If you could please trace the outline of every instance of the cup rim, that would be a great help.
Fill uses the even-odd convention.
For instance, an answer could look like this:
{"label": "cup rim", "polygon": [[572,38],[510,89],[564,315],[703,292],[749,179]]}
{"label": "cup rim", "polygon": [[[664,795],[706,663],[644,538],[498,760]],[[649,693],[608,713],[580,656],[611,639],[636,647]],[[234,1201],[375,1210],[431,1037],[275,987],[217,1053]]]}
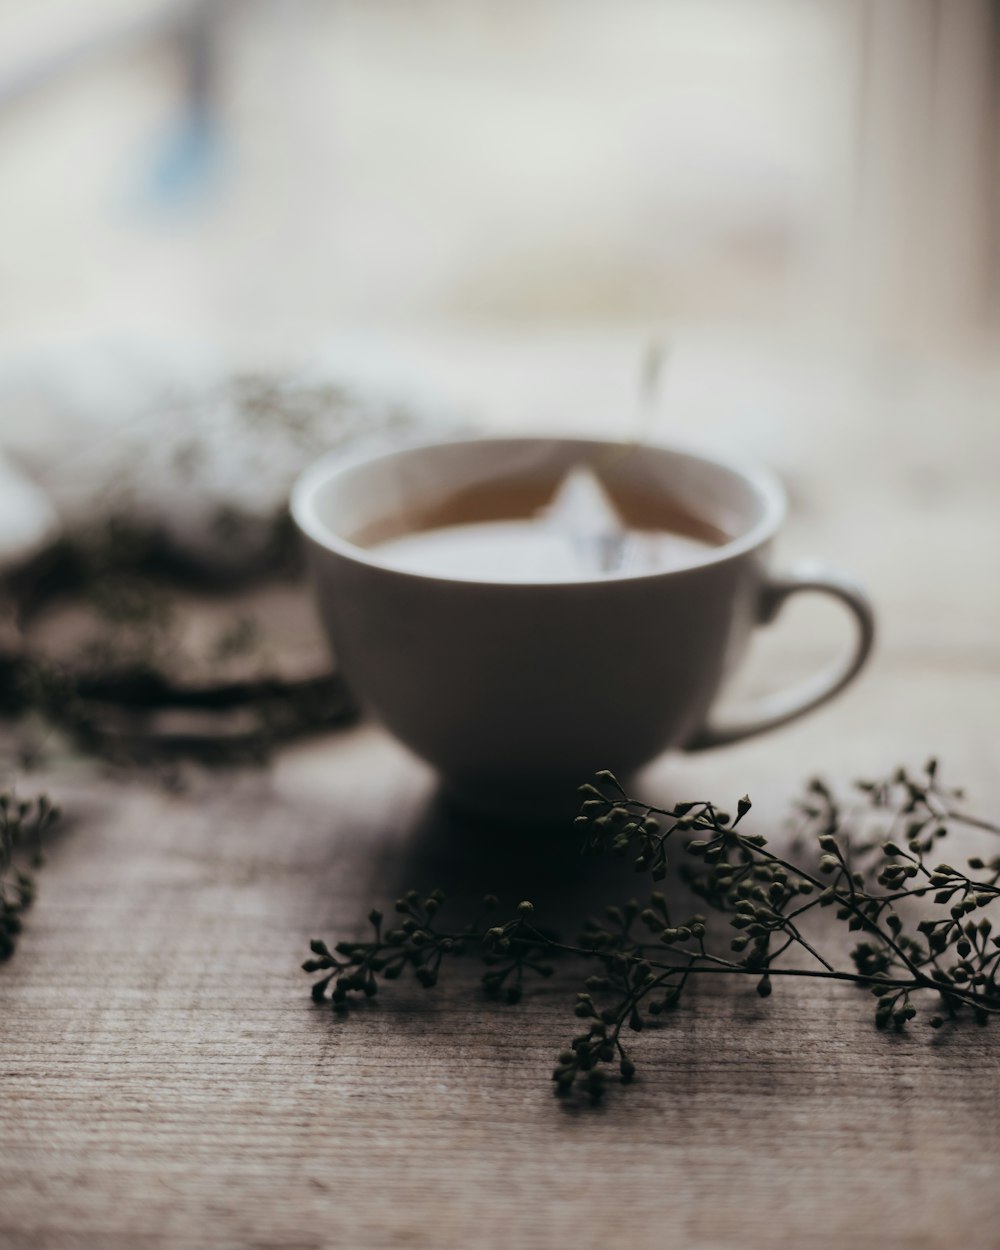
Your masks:
{"label": "cup rim", "polygon": [[[403,440],[390,446],[337,448],[320,456],[301,472],[292,487],[289,505],[292,518],[301,533],[320,547],[350,561],[403,578],[457,585],[545,590],[643,582],[686,574],[691,571],[724,563],[756,549],[774,536],[787,511],[787,495],[778,477],[766,467],[679,440],[651,438],[631,441],[552,433],[520,434],[467,433]],[[561,581],[500,581],[422,572],[398,567],[387,560],[380,560],[373,551],[342,537],[319,519],[315,503],[318,492],[334,478],[354,468],[412,452],[464,445],[545,443],[576,445],[583,449],[649,448],[683,456],[725,469],[747,481],[764,505],[760,519],[747,531],[687,563],[667,569],[617,573]]]}

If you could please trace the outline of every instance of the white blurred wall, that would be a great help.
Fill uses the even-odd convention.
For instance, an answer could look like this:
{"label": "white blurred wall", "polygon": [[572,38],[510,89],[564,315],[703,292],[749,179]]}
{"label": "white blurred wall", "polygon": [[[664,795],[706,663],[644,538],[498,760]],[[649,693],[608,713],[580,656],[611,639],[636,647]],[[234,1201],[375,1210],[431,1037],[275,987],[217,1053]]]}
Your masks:
{"label": "white blurred wall", "polygon": [[[219,66],[212,93],[215,148],[186,193],[156,197],[156,177],[183,122],[184,62],[176,39],[136,41],[93,56],[0,107],[0,333],[8,344],[82,329],[293,336],[328,325],[454,321],[500,323],[735,321],[892,337],[967,338],[988,331],[996,301],[996,94],[989,0],[649,0],[250,0],[218,6]],[[0,82],[59,48],[100,39],[164,5],[98,0],[9,0],[0,10]]]}

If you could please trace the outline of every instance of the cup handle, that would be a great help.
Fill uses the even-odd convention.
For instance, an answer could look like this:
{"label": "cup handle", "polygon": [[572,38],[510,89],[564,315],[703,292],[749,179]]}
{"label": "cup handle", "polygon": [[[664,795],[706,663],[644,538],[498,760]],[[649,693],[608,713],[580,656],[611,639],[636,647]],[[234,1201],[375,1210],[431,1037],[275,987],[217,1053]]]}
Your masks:
{"label": "cup handle", "polygon": [[848,578],[812,565],[801,565],[782,577],[769,579],[762,589],[757,619],[759,624],[771,624],[789,597],[800,592],[816,592],[830,596],[845,605],[853,615],[857,630],[854,647],[848,658],[784,690],[763,697],[756,701],[753,714],[733,724],[703,727],[683,749],[693,751],[728,744],[772,729],[799,717],[831,699],[852,681],[864,665],[871,651],[875,635],[875,624],[872,604],[866,593]]}

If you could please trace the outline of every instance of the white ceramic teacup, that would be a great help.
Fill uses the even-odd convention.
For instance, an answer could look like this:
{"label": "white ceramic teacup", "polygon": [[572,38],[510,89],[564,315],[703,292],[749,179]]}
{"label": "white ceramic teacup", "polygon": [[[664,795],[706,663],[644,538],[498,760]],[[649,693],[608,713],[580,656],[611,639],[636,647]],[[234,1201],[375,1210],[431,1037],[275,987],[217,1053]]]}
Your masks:
{"label": "white ceramic teacup", "polygon": [[[399,740],[439,770],[450,790],[480,805],[501,804],[510,792],[575,786],[601,767],[626,776],[668,748],[697,749],[728,743],[776,727],[824,703],[855,677],[870,652],[874,634],[873,612],[865,592],[838,576],[805,568],[777,576],[768,571],[771,542],[785,515],[785,493],[772,475],[761,469],[667,446],[634,446],[572,438],[453,438],[361,457],[334,453],[308,468],[293,488],[292,515],[307,541],[321,611],[339,666],[358,695]],[[602,475],[614,491],[660,492],[733,537],[682,569],[547,583],[477,581],[400,571],[350,538],[393,513],[416,514],[456,493],[527,472],[556,481],[579,462],[602,463]],[[740,659],[756,626],[769,623],[790,595],[813,590],[842,601],[858,626],[852,653],[841,665],[761,701],[750,718],[737,724],[716,724],[710,713],[721,687]]]}

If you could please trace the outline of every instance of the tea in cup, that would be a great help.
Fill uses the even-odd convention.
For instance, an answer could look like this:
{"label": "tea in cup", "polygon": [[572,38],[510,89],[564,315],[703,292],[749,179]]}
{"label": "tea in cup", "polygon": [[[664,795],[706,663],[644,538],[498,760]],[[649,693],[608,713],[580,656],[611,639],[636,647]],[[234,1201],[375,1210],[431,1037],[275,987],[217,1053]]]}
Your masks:
{"label": "tea in cup", "polygon": [[[871,651],[875,623],[868,596],[849,580],[810,568],[776,576],[770,569],[770,546],[785,516],[785,497],[777,480],[762,468],[672,446],[554,437],[449,438],[367,455],[332,454],[306,470],[293,489],[292,514],[306,541],[321,614],[339,666],[354,690],[392,734],[440,772],[449,791],[481,807],[506,806],[513,790],[542,793],[576,785],[601,767],[626,776],[670,748],[693,750],[729,743],[779,726],[825,703],[856,676]],[[713,706],[757,628],[770,622],[790,595],[820,592],[846,605],[857,627],[852,651],[841,665],[762,700],[746,720],[725,724],[712,717]]]}

